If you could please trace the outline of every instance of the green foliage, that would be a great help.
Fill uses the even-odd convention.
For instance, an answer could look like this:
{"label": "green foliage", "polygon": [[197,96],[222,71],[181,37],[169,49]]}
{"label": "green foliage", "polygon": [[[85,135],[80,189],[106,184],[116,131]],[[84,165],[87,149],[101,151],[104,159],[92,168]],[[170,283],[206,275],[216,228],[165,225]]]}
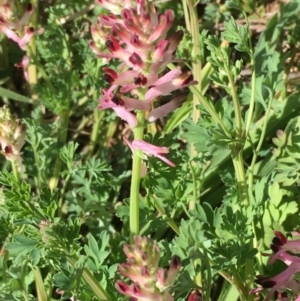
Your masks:
{"label": "green foliage", "polygon": [[[107,60],[96,56],[91,49],[91,24],[99,24],[98,16],[108,11],[87,0],[41,2],[36,22],[33,13],[31,21],[35,28],[43,28],[43,32],[34,36],[32,44],[23,52],[12,39],[0,36],[0,101],[18,115],[26,127],[25,144],[21,149],[22,165],[10,158],[15,151],[1,133],[11,128],[11,123],[0,124],[1,164],[0,178],[0,300],[16,301],[93,300],[128,300],[115,288],[116,280],[129,280],[120,271],[119,264],[137,260],[123,253],[124,245],[130,243],[133,218],[132,197],[137,192],[139,234],[153,238],[160,247],[160,266],[167,269],[174,254],[181,258],[181,269],[171,293],[176,301],[185,301],[194,289],[201,290],[203,301],[251,301],[249,291],[255,287],[254,275],[266,275],[267,258],[262,258],[262,253],[269,253],[275,230],[285,233],[299,229],[300,139],[299,57],[300,3],[295,0],[280,5],[278,14],[267,11],[275,1],[266,6],[264,1],[244,0],[214,1],[151,1],[161,13],[170,8],[174,11],[174,23],[169,35],[181,29],[185,35],[177,48],[173,68],[180,67],[183,71],[192,70],[194,77],[199,83],[162,98],[167,102],[178,95],[186,95],[186,101],[175,111],[151,124],[140,120],[134,134],[144,126],[143,140],[156,146],[168,148],[163,155],[175,163],[174,169],[154,156],[143,154],[142,171],[143,176],[134,189],[132,184],[140,174],[132,166],[134,153],[123,143],[123,134],[132,142],[131,131],[111,110],[98,110],[98,101],[102,92],[110,86],[104,67],[108,67],[119,73],[127,67],[116,59]],[[36,68],[36,85],[25,80],[22,70],[14,67],[26,53],[31,59],[31,67]],[[156,85],[152,82],[150,86],[136,87],[132,97],[139,98]],[[17,16],[23,15],[25,1],[15,1]],[[277,265],[272,273],[278,273],[285,268]],[[157,108],[161,100],[157,99],[153,107]]]}

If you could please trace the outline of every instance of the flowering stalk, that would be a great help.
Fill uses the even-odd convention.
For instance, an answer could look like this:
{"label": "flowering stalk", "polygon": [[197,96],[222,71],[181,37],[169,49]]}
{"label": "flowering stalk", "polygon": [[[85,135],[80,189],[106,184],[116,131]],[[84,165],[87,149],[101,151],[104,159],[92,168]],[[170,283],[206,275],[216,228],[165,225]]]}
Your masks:
{"label": "flowering stalk", "polygon": [[[131,178],[130,199],[130,240],[132,244],[134,236],[139,233],[139,193],[141,174],[141,168],[142,160],[138,153],[138,149],[133,151],[132,174]],[[145,114],[142,110],[136,114],[137,116],[138,126],[134,130],[134,138],[142,141],[143,137]]]}
{"label": "flowering stalk", "polygon": [[128,278],[133,282],[130,286],[125,281],[117,280],[116,287],[120,293],[131,298],[131,300],[142,301],[175,301],[170,293],[170,289],[174,283],[181,266],[179,256],[174,256],[171,261],[169,269],[159,268],[160,250],[158,246],[150,239],[145,237],[134,236],[134,245],[125,245],[123,249],[127,257],[127,263],[119,265],[119,270],[122,275]]}
{"label": "flowering stalk", "polygon": [[1,151],[7,160],[11,161],[13,166],[13,170],[17,181],[19,178],[19,172],[21,171],[22,167],[21,149],[24,144],[25,135],[25,131],[21,121],[16,115],[11,114],[9,108],[6,106],[0,108],[0,141]]}
{"label": "flowering stalk", "polygon": [[139,190],[142,167],[142,161],[151,156],[155,156],[174,167],[174,163],[164,157],[170,151],[165,147],[158,147],[143,141],[146,111],[148,116],[148,121],[152,122],[178,108],[183,102],[181,96],[171,100],[168,104],[152,110],[152,103],[157,100],[160,96],[169,94],[176,90],[195,84],[191,73],[176,69],[169,71],[164,70],[172,60],[177,47],[183,36],[182,31],[177,31],[167,38],[167,34],[173,23],[173,11],[169,10],[160,15],[151,1],[143,0],[125,0],[121,1],[111,0],[97,0],[99,4],[110,11],[110,15],[99,15],[97,23],[92,26],[91,31],[93,39],[89,44],[96,56],[107,62],[114,57],[122,62],[118,72],[107,67],[103,67],[104,78],[110,85],[109,90],[103,90],[103,96],[99,100],[99,109],[113,109],[117,115],[125,121],[133,132],[134,139],[131,143],[125,136],[124,139],[133,151],[132,179],[130,197],[130,231],[132,243],[134,235],[139,233]]}

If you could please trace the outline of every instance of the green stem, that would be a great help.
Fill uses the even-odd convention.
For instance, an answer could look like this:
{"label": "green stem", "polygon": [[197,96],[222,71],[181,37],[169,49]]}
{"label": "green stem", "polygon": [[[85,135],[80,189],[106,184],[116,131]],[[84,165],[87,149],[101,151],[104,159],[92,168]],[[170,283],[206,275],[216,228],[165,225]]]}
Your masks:
{"label": "green stem", "polygon": [[[188,7],[190,19],[190,23],[189,25],[192,38],[193,47],[192,48],[192,57],[193,61],[192,66],[194,79],[198,82],[196,86],[199,91],[202,91],[201,86],[201,64],[200,57],[201,53],[199,37],[199,23],[198,18],[197,7],[193,0],[186,0]],[[196,124],[200,116],[200,110],[196,107],[199,103],[197,96],[193,94],[193,112],[192,114],[193,120]],[[196,151],[192,146],[192,155],[195,155]]]}
{"label": "green stem", "polygon": [[240,104],[239,98],[237,93],[237,89],[235,87],[235,83],[233,78],[232,73],[228,66],[225,65],[226,63],[224,59],[224,61],[225,69],[228,77],[229,82],[229,86],[231,90],[231,94],[233,102],[235,117],[235,122],[237,139],[240,140],[242,139],[242,120]]}
{"label": "green stem", "polygon": [[20,183],[20,173],[18,169],[18,164],[16,160],[12,161],[12,168],[13,174],[17,183]]}
{"label": "green stem", "polygon": [[[189,18],[185,17],[186,21],[190,21],[189,25],[190,31],[192,38],[192,45],[193,43],[192,52],[192,62],[193,78],[197,81],[197,85],[195,86],[198,90],[202,92],[201,81],[201,70],[202,68],[200,59],[201,53],[200,43],[199,38],[199,24],[198,19],[197,5],[195,5],[194,0],[186,0],[188,8]],[[193,104],[192,119],[196,125],[200,117],[200,110],[196,107],[199,105],[199,101],[197,95],[193,93]],[[197,195],[194,194],[194,199],[189,202],[189,210],[193,210],[197,201]],[[191,157],[194,157],[197,153],[195,146],[192,143],[191,148]],[[196,178],[192,180],[194,180],[196,184]]]}
{"label": "green stem", "polygon": [[191,210],[195,208],[195,205],[197,201],[199,202],[200,200],[198,194],[197,183],[197,179],[195,171],[195,167],[193,165],[191,161],[190,163],[190,167],[192,176],[193,190],[193,201],[192,199],[189,203],[189,209]]}
{"label": "green stem", "polygon": [[243,137],[246,138],[249,132],[251,123],[253,118],[255,102],[256,92],[256,75],[255,66],[254,53],[251,53],[251,64],[252,68],[251,87],[251,92],[250,107],[249,105],[247,120]]}
{"label": "green stem", "polygon": [[[82,275],[87,284],[89,285],[95,294],[100,300],[107,301],[112,301],[112,299],[108,293],[106,291],[99,283],[97,280],[90,271],[86,268],[84,268],[83,271]],[[74,267],[76,262],[77,261],[73,258],[69,257],[67,258],[70,264]]]}
{"label": "green stem", "polygon": [[261,134],[256,149],[254,150],[252,160],[249,169],[249,175],[248,184],[250,189],[252,190],[253,186],[254,176],[254,169],[258,155],[264,141],[265,137],[270,114],[273,97],[273,95],[271,95],[267,110],[266,112],[264,121]]}
{"label": "green stem", "polygon": [[203,250],[204,255],[203,258],[204,263],[205,261],[207,276],[207,287],[205,288],[206,294],[204,296],[204,301],[209,301],[210,299],[210,295],[212,283],[212,277],[211,268],[208,255],[206,251],[207,250]]}
{"label": "green stem", "polygon": [[186,0],[182,0],[182,4],[184,12],[185,22],[187,31],[189,32],[191,31],[190,26],[191,26],[190,23],[191,23],[190,20],[189,12],[187,4],[187,1]]}
{"label": "green stem", "polygon": [[94,119],[92,131],[90,139],[90,146],[87,158],[89,158],[92,156],[99,137],[100,129],[101,124],[104,117],[105,113],[104,111],[100,111],[97,107],[94,111]]}
{"label": "green stem", "polygon": [[[38,25],[38,16],[39,4],[39,0],[32,0],[31,3],[33,7],[33,12],[31,16],[31,26],[35,29],[37,29]],[[28,68],[28,80],[31,88],[31,90],[35,84],[36,86],[37,80],[37,68],[35,64],[31,64]],[[31,49],[27,51],[29,56],[33,53],[35,56],[36,52],[36,43],[35,36],[33,36],[29,43],[29,47]],[[31,96],[32,100],[37,98],[36,94]]]}
{"label": "green stem", "polygon": [[47,301],[48,299],[45,289],[43,281],[40,270],[38,267],[32,267],[33,275],[34,273],[36,287],[38,299],[38,301]]}
{"label": "green stem", "polygon": [[[130,198],[130,240],[133,244],[135,235],[139,234],[139,197],[141,173],[141,164],[142,160],[137,149],[133,151],[132,175],[131,179]],[[137,126],[133,130],[135,140],[143,140],[144,130],[145,113],[143,111],[139,111],[136,116],[138,122]]]}

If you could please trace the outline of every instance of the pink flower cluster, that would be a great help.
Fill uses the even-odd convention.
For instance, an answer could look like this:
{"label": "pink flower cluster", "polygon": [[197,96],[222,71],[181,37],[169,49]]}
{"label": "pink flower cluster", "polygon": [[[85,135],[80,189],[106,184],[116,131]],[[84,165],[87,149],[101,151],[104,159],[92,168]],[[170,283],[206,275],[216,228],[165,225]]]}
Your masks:
{"label": "pink flower cluster", "polygon": [[[282,272],[275,276],[271,277],[261,276],[262,275],[257,276],[256,282],[262,286],[254,289],[249,293],[255,293],[267,288],[271,288],[265,300],[265,301],[269,301],[273,294],[277,293],[277,301],[300,301],[300,282],[296,279],[296,274],[300,272],[300,259],[297,255],[292,255],[288,252],[296,253],[300,253],[300,239],[296,240],[288,240],[282,233],[278,231],[274,231],[275,235],[272,241],[271,248],[274,254],[270,256],[269,263],[270,264],[274,263],[275,260],[280,260],[286,264],[287,268]],[[285,291],[287,290],[291,291],[295,296],[296,294],[296,299],[290,299]],[[293,235],[300,236],[300,233],[296,232],[293,232]],[[294,296],[291,298],[295,298]]]}
{"label": "pink flower cluster", "polygon": [[[111,11],[111,14],[99,16],[97,22],[91,29],[93,40],[89,42],[91,48],[97,57],[109,60],[114,58],[122,62],[118,72],[108,67],[103,67],[104,78],[110,85],[109,89],[104,91],[99,105],[100,109],[113,109],[118,116],[127,122],[130,128],[134,128],[139,124],[133,111],[147,111],[147,118],[150,123],[166,115],[182,105],[186,97],[178,96],[163,106],[153,109],[153,103],[161,96],[167,95],[176,90],[195,84],[191,72],[183,72],[179,69],[165,72],[167,66],[172,60],[183,35],[182,31],[178,31],[167,37],[168,32],[173,24],[173,10],[168,10],[160,16],[152,2],[144,0],[135,0],[135,4],[130,0],[98,0],[99,4]],[[132,146],[141,146],[140,150],[147,154],[144,150],[148,148],[149,144],[142,141],[133,141]],[[161,149],[157,148],[157,153],[153,147],[150,154],[158,157],[167,153],[165,148]],[[175,166],[171,161],[164,160],[168,165]]]}
{"label": "pink flower cluster", "polygon": [[[27,26],[29,22],[30,17],[33,12],[33,8],[32,4],[28,3],[25,8],[25,12],[21,18],[18,18],[15,4],[13,0],[3,0],[0,5],[0,31],[10,39],[17,43],[21,49],[25,51],[28,43],[35,33],[42,33],[43,29],[36,30],[32,27]],[[24,56],[24,57],[21,63],[16,65],[26,70],[29,64],[30,60],[28,56]],[[28,79],[26,71],[24,73],[26,79]]]}
{"label": "pink flower cluster", "polygon": [[121,274],[130,279],[133,283],[129,285],[123,281],[117,280],[116,287],[119,291],[119,292],[131,298],[130,300],[139,301],[173,301],[174,299],[170,293],[170,289],[174,282],[180,268],[180,261],[178,257],[174,256],[171,261],[169,269],[158,268],[158,265],[160,257],[160,249],[150,238],[135,236],[135,243],[133,246],[125,245],[123,249],[127,257],[127,263],[119,265],[119,270]]}
{"label": "pink flower cluster", "polygon": [[25,132],[24,128],[20,119],[18,119],[16,115],[11,114],[9,109],[7,106],[3,106],[0,110],[0,141],[1,151],[7,160],[16,162],[19,170],[21,170],[22,164],[22,160],[20,151],[24,143],[25,136]]}

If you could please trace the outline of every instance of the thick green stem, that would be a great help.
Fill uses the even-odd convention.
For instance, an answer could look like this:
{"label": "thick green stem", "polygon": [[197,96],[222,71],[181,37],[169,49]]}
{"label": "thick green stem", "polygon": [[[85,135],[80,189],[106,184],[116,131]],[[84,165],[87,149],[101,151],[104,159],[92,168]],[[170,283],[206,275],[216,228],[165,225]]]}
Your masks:
{"label": "thick green stem", "polygon": [[[141,164],[142,160],[137,149],[133,151],[132,175],[131,179],[130,200],[130,240],[133,244],[135,235],[139,234],[139,197],[141,173]],[[143,140],[144,130],[144,126],[145,114],[142,110],[137,113],[137,117],[138,125],[133,129],[134,135],[134,140]]]}
{"label": "thick green stem", "polygon": [[[38,16],[39,4],[39,0],[32,0],[31,3],[33,7],[33,12],[31,16],[31,26],[35,29],[37,29],[38,25]],[[35,84],[36,86],[37,80],[37,68],[35,64],[31,64],[28,68],[28,80],[31,88],[31,90]],[[30,51],[27,52],[30,57],[30,53],[36,54],[36,45],[35,36],[33,36],[30,41],[29,44]],[[35,95],[31,95],[32,99],[36,99],[38,97]]]}
{"label": "thick green stem", "polygon": [[[196,86],[197,89],[202,92],[201,85],[201,64],[200,57],[201,53],[199,37],[199,25],[198,20],[197,5],[195,5],[194,0],[186,0],[188,9],[185,13],[190,15],[185,17],[185,20],[190,22],[187,27],[190,28],[190,31],[192,38],[193,45],[192,50],[192,60],[193,58],[192,65],[193,75],[194,79],[198,82]],[[199,101],[197,95],[193,93],[193,105],[192,118],[194,123],[197,123],[200,117],[200,110],[196,107],[199,105]],[[189,203],[189,210],[193,210],[195,207],[197,197],[194,197]],[[193,143],[191,146],[191,157],[195,156],[197,153]]]}
{"label": "thick green stem", "polygon": [[32,269],[35,279],[36,289],[37,291],[38,301],[48,301],[48,299],[45,288],[41,274],[39,267],[32,267]]}
{"label": "thick green stem", "polygon": [[228,66],[226,66],[226,71],[228,78],[229,82],[229,86],[231,90],[231,94],[233,102],[235,117],[236,135],[238,140],[242,139],[242,120],[240,104],[239,98],[235,86],[234,77],[233,79],[232,73]]}
{"label": "thick green stem", "polygon": [[249,105],[247,120],[243,137],[246,138],[249,132],[254,112],[256,92],[256,77],[255,64],[254,55],[252,52],[251,57],[252,72],[251,85],[251,92],[250,107]]}

